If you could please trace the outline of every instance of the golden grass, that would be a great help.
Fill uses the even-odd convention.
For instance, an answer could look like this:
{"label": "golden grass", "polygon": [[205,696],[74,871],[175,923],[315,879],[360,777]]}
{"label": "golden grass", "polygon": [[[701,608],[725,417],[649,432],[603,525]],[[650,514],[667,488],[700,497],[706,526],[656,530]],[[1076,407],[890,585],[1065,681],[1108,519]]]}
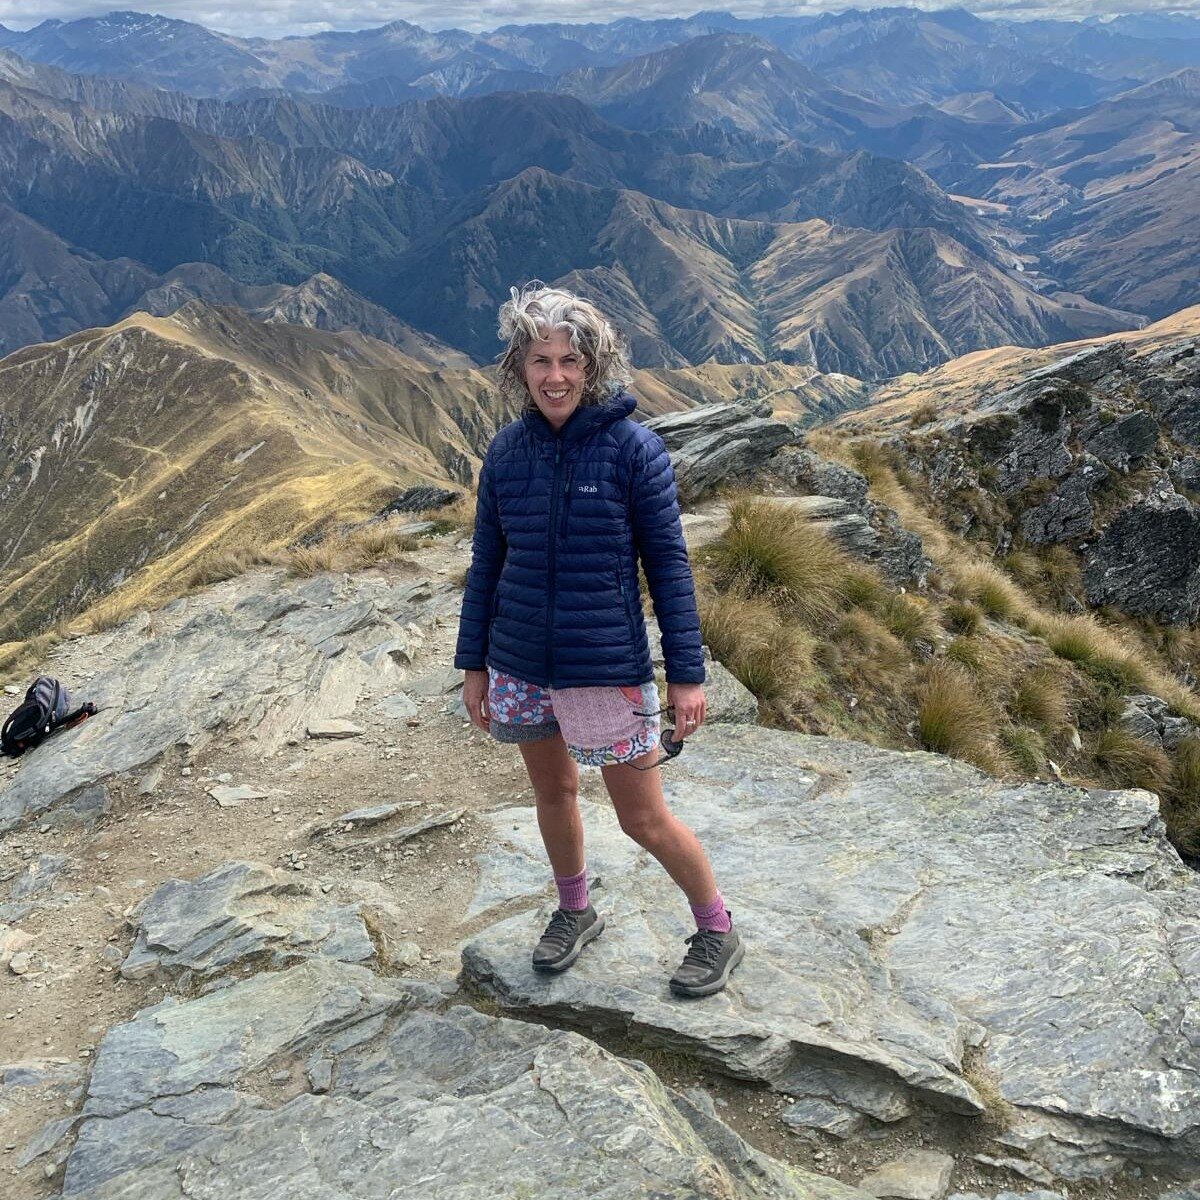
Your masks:
{"label": "golden grass", "polygon": [[1023,671],[1015,681],[1008,707],[1011,714],[1017,721],[1038,727],[1047,733],[1054,734],[1064,729],[1071,722],[1071,695],[1068,683],[1061,672],[1045,666],[1038,666]]}
{"label": "golden grass", "polygon": [[471,536],[474,528],[477,498],[473,492],[463,492],[451,504],[435,509],[425,510],[412,516],[412,521],[431,521],[435,527],[432,532],[436,534],[445,534],[456,533],[461,536]]}
{"label": "golden grass", "polygon": [[1033,613],[1034,607],[1018,585],[994,565],[984,562],[957,562],[951,568],[952,582],[951,589],[956,598],[973,602],[985,614],[994,619],[1011,623],[1020,623]]}
{"label": "golden grass", "polygon": [[999,743],[1005,755],[1020,771],[1030,775],[1036,775],[1044,768],[1046,761],[1046,746],[1044,737],[1039,731],[1023,726],[1004,726],[999,733]]}
{"label": "golden grass", "polygon": [[814,643],[811,633],[795,625],[781,624],[768,633],[764,644],[751,650],[741,661],[735,675],[760,701],[769,704],[788,703],[799,698],[806,679],[812,675]]}
{"label": "golden grass", "polygon": [[830,619],[841,605],[850,564],[845,554],[827,537],[801,515],[785,506],[754,497],[742,496],[731,501],[728,527],[706,550],[704,558],[718,588],[733,588],[766,599],[812,627]]}
{"label": "golden grass", "polygon": [[1144,692],[1152,689],[1152,675],[1142,655],[1125,645],[1118,635],[1090,615],[1055,615],[1041,619],[1033,629],[1059,657],[1073,663],[1102,687],[1129,692]]}
{"label": "golden grass", "polygon": [[1092,747],[1093,756],[1106,772],[1109,782],[1118,787],[1137,787],[1162,794],[1171,780],[1171,762],[1162,748],[1119,728],[1107,728],[1099,732]]}
{"label": "golden grass", "polygon": [[202,557],[184,578],[184,588],[189,591],[240,576],[257,566],[268,565],[280,565],[288,559],[285,551],[269,551],[256,546],[221,551],[216,551]]}
{"label": "golden grass", "polygon": [[1171,841],[1183,851],[1191,855],[1200,855],[1200,738],[1183,739],[1172,754],[1170,776],[1164,790],[1164,815]]}
{"label": "golden grass", "polygon": [[920,743],[927,749],[967,761],[985,770],[998,772],[1004,764],[996,743],[1001,724],[998,712],[971,674],[954,664],[940,661],[931,664],[921,672],[917,689],[917,732]]}
{"label": "golden grass", "polygon": [[908,594],[894,594],[888,596],[875,610],[877,616],[890,633],[910,646],[922,642],[935,647],[940,641],[941,627],[934,610],[928,601]]}
{"label": "golden grass", "polygon": [[901,641],[872,613],[860,608],[850,610],[841,617],[832,634],[834,644],[857,652],[857,656],[869,660],[878,671],[890,675],[898,675],[911,665],[911,656]]}
{"label": "golden grass", "polygon": [[952,600],[945,605],[943,612],[947,628],[956,633],[963,635],[972,635],[978,633],[982,626],[984,618],[981,610],[973,602],[962,600]]}
{"label": "golden grass", "polygon": [[340,570],[341,557],[336,546],[326,543],[320,543],[312,547],[300,547],[291,551],[287,566],[288,574],[295,577],[309,577],[325,571]]}

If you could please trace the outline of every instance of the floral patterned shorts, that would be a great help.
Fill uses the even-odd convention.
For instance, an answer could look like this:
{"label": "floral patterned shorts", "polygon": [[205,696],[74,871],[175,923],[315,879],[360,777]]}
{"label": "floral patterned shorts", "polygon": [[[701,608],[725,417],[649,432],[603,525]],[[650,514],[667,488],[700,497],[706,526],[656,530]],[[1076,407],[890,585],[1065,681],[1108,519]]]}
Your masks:
{"label": "floral patterned shorts", "polygon": [[491,734],[500,742],[515,743],[547,739],[561,733],[571,755],[580,765],[601,766],[632,762],[658,746],[660,726],[658,689],[654,681],[637,686],[546,689],[489,667],[488,708]]}

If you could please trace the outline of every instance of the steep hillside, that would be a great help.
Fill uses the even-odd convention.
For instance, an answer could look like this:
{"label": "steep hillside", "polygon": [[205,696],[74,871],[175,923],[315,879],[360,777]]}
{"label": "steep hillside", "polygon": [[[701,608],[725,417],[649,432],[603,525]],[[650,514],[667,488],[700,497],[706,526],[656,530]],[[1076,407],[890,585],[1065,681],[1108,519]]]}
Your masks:
{"label": "steep hillside", "polygon": [[546,280],[562,280],[597,298],[631,333],[637,359],[646,364],[676,366],[688,362],[762,362],[774,359],[877,379],[914,366],[927,367],[973,348],[995,342],[1037,343],[1083,331],[1106,331],[1135,324],[1137,317],[1100,308],[1074,296],[1041,296],[946,236],[922,229],[869,234],[812,221],[790,224],[729,220],[671,206],[635,193],[592,188],[531,169],[491,191],[483,205],[440,239],[397,260],[390,279],[377,284],[388,307],[478,357],[492,353],[494,310],[534,246]]}
{"label": "steep hillside", "polygon": [[282,545],[330,518],[370,514],[411,483],[470,483],[482,447],[512,413],[499,403],[486,378],[472,371],[440,372],[363,336],[255,323],[237,311],[192,303],[165,320],[139,313],[111,328],[84,331],[55,344],[26,348],[0,362],[5,457],[0,476],[0,593],[6,635],[18,634],[103,593],[147,562],[155,565],[137,584],[148,595],[165,579],[178,580],[211,551],[248,543]]}

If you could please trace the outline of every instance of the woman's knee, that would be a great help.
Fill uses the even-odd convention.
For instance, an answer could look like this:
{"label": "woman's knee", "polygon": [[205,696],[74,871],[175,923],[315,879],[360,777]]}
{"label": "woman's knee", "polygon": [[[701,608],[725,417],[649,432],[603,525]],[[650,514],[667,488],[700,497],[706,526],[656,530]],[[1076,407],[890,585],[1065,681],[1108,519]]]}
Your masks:
{"label": "woman's knee", "polygon": [[663,811],[648,810],[641,808],[631,808],[619,812],[618,817],[621,828],[626,835],[643,847],[649,849],[660,844],[671,836],[673,822],[669,812]]}

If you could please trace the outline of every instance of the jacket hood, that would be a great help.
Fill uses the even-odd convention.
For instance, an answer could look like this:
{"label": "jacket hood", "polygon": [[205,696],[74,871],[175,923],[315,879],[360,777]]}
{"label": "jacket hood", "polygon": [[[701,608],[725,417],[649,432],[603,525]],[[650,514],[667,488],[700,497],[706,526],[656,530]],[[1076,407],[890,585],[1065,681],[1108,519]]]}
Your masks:
{"label": "jacket hood", "polygon": [[[578,407],[563,425],[561,435],[564,441],[575,441],[631,415],[636,408],[636,399],[630,392],[622,390],[600,404]],[[539,410],[522,414],[522,419],[529,431],[539,438],[551,440],[559,436]]]}

